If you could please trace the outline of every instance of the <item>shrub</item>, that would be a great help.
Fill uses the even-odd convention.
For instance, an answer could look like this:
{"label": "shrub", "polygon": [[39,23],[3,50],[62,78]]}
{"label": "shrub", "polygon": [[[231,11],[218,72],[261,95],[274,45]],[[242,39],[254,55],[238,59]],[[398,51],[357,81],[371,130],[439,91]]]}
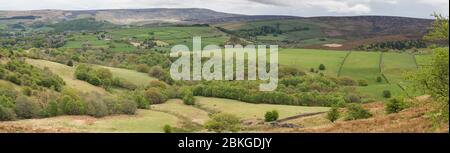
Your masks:
{"label": "shrub", "polygon": [[392,98],[394,99],[390,99],[386,104],[386,108],[385,109],[386,113],[390,114],[395,113],[397,113],[407,108],[408,107],[404,100],[405,99],[397,98]]}
{"label": "shrub", "polygon": [[10,108],[0,105],[0,121],[7,121],[14,120],[16,118],[16,114],[14,112],[12,108]]}
{"label": "shrub", "polygon": [[279,115],[278,111],[274,110],[272,111],[270,111],[266,112],[265,116],[265,120],[266,122],[270,122],[278,120]]}
{"label": "shrub", "polygon": [[86,105],[86,114],[91,116],[98,117],[103,117],[108,115],[109,114],[108,111],[106,104],[101,100],[92,100],[94,101],[89,101]]}
{"label": "shrub", "polygon": [[359,95],[355,94],[350,94],[346,96],[345,101],[349,103],[360,103],[361,101],[361,97]]}
{"label": "shrub", "polygon": [[62,95],[58,100],[59,108],[60,109],[62,114],[71,115],[84,115],[85,111],[85,105],[79,100],[68,95]]}
{"label": "shrub", "polygon": [[357,83],[352,79],[348,77],[341,77],[338,79],[338,83],[341,85],[348,86],[355,86]]}
{"label": "shrub", "polygon": [[376,79],[377,82],[380,83],[383,81],[382,77],[380,76],[379,75]]}
{"label": "shrub", "polygon": [[318,69],[322,71],[326,70],[326,68],[324,64],[320,64]]}
{"label": "shrub", "polygon": [[386,98],[391,98],[392,95],[391,94],[390,90],[384,90],[383,93],[383,97]]}
{"label": "shrub", "polygon": [[328,117],[326,118],[332,122],[334,122],[339,119],[340,115],[340,114],[337,107],[332,107],[332,109],[328,112],[326,117]]}
{"label": "shrub", "polygon": [[57,102],[52,100],[53,101],[51,101],[44,107],[42,116],[49,117],[57,116],[59,112],[58,111],[58,106]]}
{"label": "shrub", "polygon": [[183,97],[183,100],[184,104],[189,105],[195,105],[195,98],[194,98],[192,90],[188,90],[188,92],[187,90]]}
{"label": "shrub", "polygon": [[314,68],[310,68],[310,72],[313,73],[315,72],[315,69]]}
{"label": "shrub", "polygon": [[0,95],[0,105],[5,107],[8,108],[14,108],[15,106],[13,99],[11,97],[3,96],[5,95]]}
{"label": "shrub", "polygon": [[165,72],[163,68],[160,66],[153,66],[149,71],[149,75],[156,78],[160,79],[164,77],[165,76]]}
{"label": "shrub", "polygon": [[15,114],[20,118],[27,119],[34,118],[38,117],[41,110],[39,106],[36,102],[32,101],[26,97],[22,96],[21,96],[16,99]]}
{"label": "shrub", "polygon": [[217,133],[224,132],[236,132],[240,130],[240,119],[234,115],[222,113],[216,113],[218,114],[213,114],[211,117],[211,118],[212,119],[205,123],[205,128],[209,130],[210,131],[219,132]]}
{"label": "shrub", "polygon": [[164,103],[167,99],[166,95],[162,94],[160,89],[154,88],[151,88],[147,89],[145,94],[149,101],[153,104],[160,104]]}
{"label": "shrub", "polygon": [[69,60],[66,65],[72,67],[74,65],[72,60]]}
{"label": "shrub", "polygon": [[149,108],[151,103],[150,103],[149,99],[146,98],[143,92],[139,91],[135,91],[133,94],[134,101],[137,105],[138,108],[143,109],[147,109]]}
{"label": "shrub", "polygon": [[121,98],[119,101],[121,110],[121,113],[126,114],[132,115],[136,113],[137,108],[137,104],[131,100],[125,98]]}
{"label": "shrub", "polygon": [[366,80],[360,79],[362,80],[358,80],[358,85],[361,86],[368,86],[368,84],[367,80]]}
{"label": "shrub", "polygon": [[136,70],[139,72],[145,73],[149,73],[150,69],[150,67],[144,64],[140,64],[136,66]]}
{"label": "shrub", "polygon": [[368,110],[364,109],[361,105],[357,104],[348,104],[347,107],[347,115],[346,120],[353,120],[364,119],[372,117],[372,115]]}
{"label": "shrub", "polygon": [[163,128],[164,133],[172,133],[172,127],[171,126],[166,124]]}

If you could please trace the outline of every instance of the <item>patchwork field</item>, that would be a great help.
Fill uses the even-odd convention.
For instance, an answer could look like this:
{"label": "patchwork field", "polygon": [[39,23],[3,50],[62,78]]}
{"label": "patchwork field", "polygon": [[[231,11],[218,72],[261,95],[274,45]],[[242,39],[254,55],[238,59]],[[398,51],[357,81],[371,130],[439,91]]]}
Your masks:
{"label": "patchwork field", "polygon": [[280,117],[280,119],[292,116],[307,113],[322,112],[330,110],[326,107],[312,107],[292,106],[282,105],[260,104],[254,104],[242,102],[234,100],[225,99],[217,98],[197,97],[196,102],[203,108],[210,110],[232,114],[236,115],[244,119],[264,119],[264,115],[267,111],[278,110]]}
{"label": "patchwork field", "polygon": [[316,71],[320,64],[324,64],[326,67],[325,73],[331,75],[336,76],[338,72],[340,66],[344,58],[348,52],[346,51],[332,51],[322,50],[302,49],[283,49],[279,51],[279,61],[281,65],[286,65],[296,67],[308,72],[313,67]]}
{"label": "patchwork field", "polygon": [[417,69],[417,65],[415,64],[413,55],[408,54],[392,53],[383,53],[382,66],[382,71],[386,76],[391,83],[404,83],[405,77],[405,73],[408,72],[414,71]]}
{"label": "patchwork field", "polygon": [[381,75],[380,74],[379,61],[380,57],[380,53],[374,52],[352,52],[346,60],[343,66],[340,76],[347,76],[356,79],[363,79],[369,82],[370,83],[376,83],[376,77]]}

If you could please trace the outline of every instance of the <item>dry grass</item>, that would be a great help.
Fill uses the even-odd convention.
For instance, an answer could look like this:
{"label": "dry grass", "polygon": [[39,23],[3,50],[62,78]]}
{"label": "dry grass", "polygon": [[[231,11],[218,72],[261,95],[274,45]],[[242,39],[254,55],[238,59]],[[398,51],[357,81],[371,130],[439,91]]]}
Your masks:
{"label": "dry grass", "polygon": [[343,121],[341,120],[335,123],[324,121],[324,115],[301,119],[295,122],[296,124],[305,125],[304,128],[288,129],[272,129],[268,128],[267,130],[272,130],[276,132],[285,132],[308,133],[431,133],[438,132],[449,133],[448,124],[444,125],[443,127],[437,128],[429,117],[428,112],[432,111],[432,104],[428,98],[420,97],[414,106],[396,114],[390,114],[388,115],[384,113],[384,103],[373,103],[364,105],[364,107],[370,110],[374,114],[373,118],[351,121]]}

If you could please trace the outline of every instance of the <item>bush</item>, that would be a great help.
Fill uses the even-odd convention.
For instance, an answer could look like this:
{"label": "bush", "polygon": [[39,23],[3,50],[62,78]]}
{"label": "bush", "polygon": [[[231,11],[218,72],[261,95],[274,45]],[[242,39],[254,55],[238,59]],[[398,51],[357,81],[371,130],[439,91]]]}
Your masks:
{"label": "bush", "polygon": [[397,113],[407,108],[407,105],[403,99],[399,98],[392,98],[394,99],[390,99],[386,104],[386,108],[385,109],[386,113],[390,114],[395,113]]}
{"label": "bush", "polygon": [[14,112],[12,108],[5,107],[1,105],[0,106],[0,121],[10,121],[15,119],[16,118],[16,114]]}
{"label": "bush", "polygon": [[326,70],[326,68],[324,64],[320,64],[318,69],[322,71]]}
{"label": "bush", "polygon": [[121,113],[130,115],[134,115],[136,112],[137,108],[137,104],[134,102],[128,99],[124,98],[120,99],[122,100],[119,100],[121,111]]}
{"label": "bush", "polygon": [[108,111],[106,104],[101,100],[95,100],[88,102],[86,105],[86,114],[91,116],[98,117],[103,117],[108,115],[109,114]]}
{"label": "bush", "polygon": [[164,103],[167,99],[166,95],[162,94],[160,89],[154,88],[151,88],[147,89],[145,94],[149,101],[153,104],[160,104]]}
{"label": "bush", "polygon": [[377,82],[380,83],[383,81],[382,77],[380,76],[379,75],[376,79]]}
{"label": "bush", "polygon": [[62,95],[58,100],[59,110],[61,110],[61,113],[67,115],[84,115],[85,111],[85,104],[79,100],[68,95]]}
{"label": "bush", "polygon": [[39,112],[40,114],[41,109],[37,103],[33,101],[32,101],[26,97],[22,96],[21,96],[16,99],[15,114],[20,118],[27,119],[39,117]]}
{"label": "bush", "polygon": [[183,100],[184,104],[189,105],[195,105],[195,96],[194,98],[192,90],[188,90],[188,92],[187,90],[183,97]]}
{"label": "bush", "polygon": [[345,101],[348,103],[360,103],[361,101],[361,97],[359,95],[355,94],[350,94],[346,96]]}
{"label": "bush", "polygon": [[209,130],[210,131],[219,132],[217,133],[226,132],[238,132],[240,129],[240,119],[234,115],[222,113],[216,113],[218,114],[213,114],[211,117],[211,118],[212,119],[205,123],[205,128]]}
{"label": "bush", "polygon": [[143,92],[139,91],[135,91],[133,94],[134,98],[134,102],[136,103],[138,108],[143,109],[148,109],[150,107],[151,103],[145,96]]}
{"label": "bush", "polygon": [[49,117],[57,116],[59,114],[58,110],[58,106],[57,102],[52,100],[53,101],[51,101],[44,107],[42,116]]}
{"label": "bush", "polygon": [[346,86],[355,86],[357,83],[352,79],[348,77],[341,77],[338,79],[338,83],[341,85]]}
{"label": "bush", "polygon": [[383,93],[383,97],[386,98],[391,98],[392,95],[391,94],[390,90],[384,90]]}
{"label": "bush", "polygon": [[366,80],[360,79],[362,80],[358,80],[358,85],[361,86],[368,86],[368,84],[367,80]]}
{"label": "bush", "polygon": [[270,122],[278,120],[279,115],[278,111],[274,110],[272,111],[270,111],[266,112],[265,116],[265,120],[266,122]]}
{"label": "bush", "polygon": [[328,112],[326,117],[328,117],[326,118],[332,122],[334,122],[339,119],[340,115],[340,114],[337,107],[332,107],[332,109]]}
{"label": "bush", "polygon": [[163,128],[164,133],[172,133],[172,127],[171,126],[166,124]]}
{"label": "bush", "polygon": [[361,105],[357,104],[348,104],[347,107],[347,115],[346,120],[353,120],[364,119],[372,117],[372,115],[368,110],[364,109]]}
{"label": "bush", "polygon": [[140,64],[136,66],[136,69],[138,72],[147,73],[150,71],[150,67],[144,64]]}

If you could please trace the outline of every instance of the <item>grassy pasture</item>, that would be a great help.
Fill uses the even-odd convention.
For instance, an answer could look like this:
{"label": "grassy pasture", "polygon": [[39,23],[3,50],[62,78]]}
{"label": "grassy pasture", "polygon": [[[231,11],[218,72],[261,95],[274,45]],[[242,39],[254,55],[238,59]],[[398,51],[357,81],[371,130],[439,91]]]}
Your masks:
{"label": "grassy pasture", "polygon": [[328,111],[329,108],[325,107],[314,107],[292,106],[282,105],[260,104],[254,104],[242,102],[234,100],[225,99],[217,98],[197,97],[196,102],[205,108],[217,111],[236,115],[243,119],[264,119],[264,114],[268,111],[276,110],[279,112],[280,118],[283,118],[305,113],[310,113],[317,112]]}
{"label": "grassy pasture", "polygon": [[95,65],[95,67],[99,67],[108,69],[112,72],[113,76],[122,78],[129,81],[134,84],[137,85],[144,85],[148,84],[151,80],[156,80],[155,78],[151,77],[146,73],[137,72],[137,71],[119,68],[109,67],[105,66]]}
{"label": "grassy pasture", "polygon": [[151,107],[152,110],[156,110],[171,113],[178,115],[180,115],[186,118],[195,123],[202,124],[209,120],[208,112],[205,111],[192,106],[185,105],[181,100],[175,99],[173,99],[168,101],[163,104],[153,105]]}
{"label": "grassy pasture", "polygon": [[377,76],[380,76],[380,70],[379,65],[380,53],[378,52],[352,52],[344,64],[342,69],[341,76],[347,76],[352,78],[356,80],[361,79],[367,80],[370,84],[375,84]]}
{"label": "grassy pasture", "polygon": [[336,76],[338,72],[341,63],[344,58],[348,52],[346,51],[330,51],[324,50],[304,49],[283,49],[279,51],[279,63],[282,65],[286,65],[296,67],[308,72],[312,68],[317,70],[320,64],[324,64],[326,67],[325,73],[331,75]]}
{"label": "grassy pasture", "polygon": [[102,118],[97,118],[86,116],[62,116],[49,118],[37,119],[32,119],[15,121],[3,122],[6,124],[10,124],[27,126],[43,128],[62,128],[69,129],[75,132],[84,132],[105,133],[103,132],[111,133],[109,132],[118,133],[154,133],[163,132],[163,126],[167,124],[176,127],[180,120],[175,116],[165,113],[156,111],[148,110],[138,110],[136,115],[122,115],[110,116]]}
{"label": "grassy pasture", "polygon": [[384,53],[383,56],[382,72],[384,73],[391,83],[399,83],[404,82],[405,78],[405,73],[408,72],[415,71],[416,69],[416,64],[415,64],[413,55],[408,54],[394,53]]}

